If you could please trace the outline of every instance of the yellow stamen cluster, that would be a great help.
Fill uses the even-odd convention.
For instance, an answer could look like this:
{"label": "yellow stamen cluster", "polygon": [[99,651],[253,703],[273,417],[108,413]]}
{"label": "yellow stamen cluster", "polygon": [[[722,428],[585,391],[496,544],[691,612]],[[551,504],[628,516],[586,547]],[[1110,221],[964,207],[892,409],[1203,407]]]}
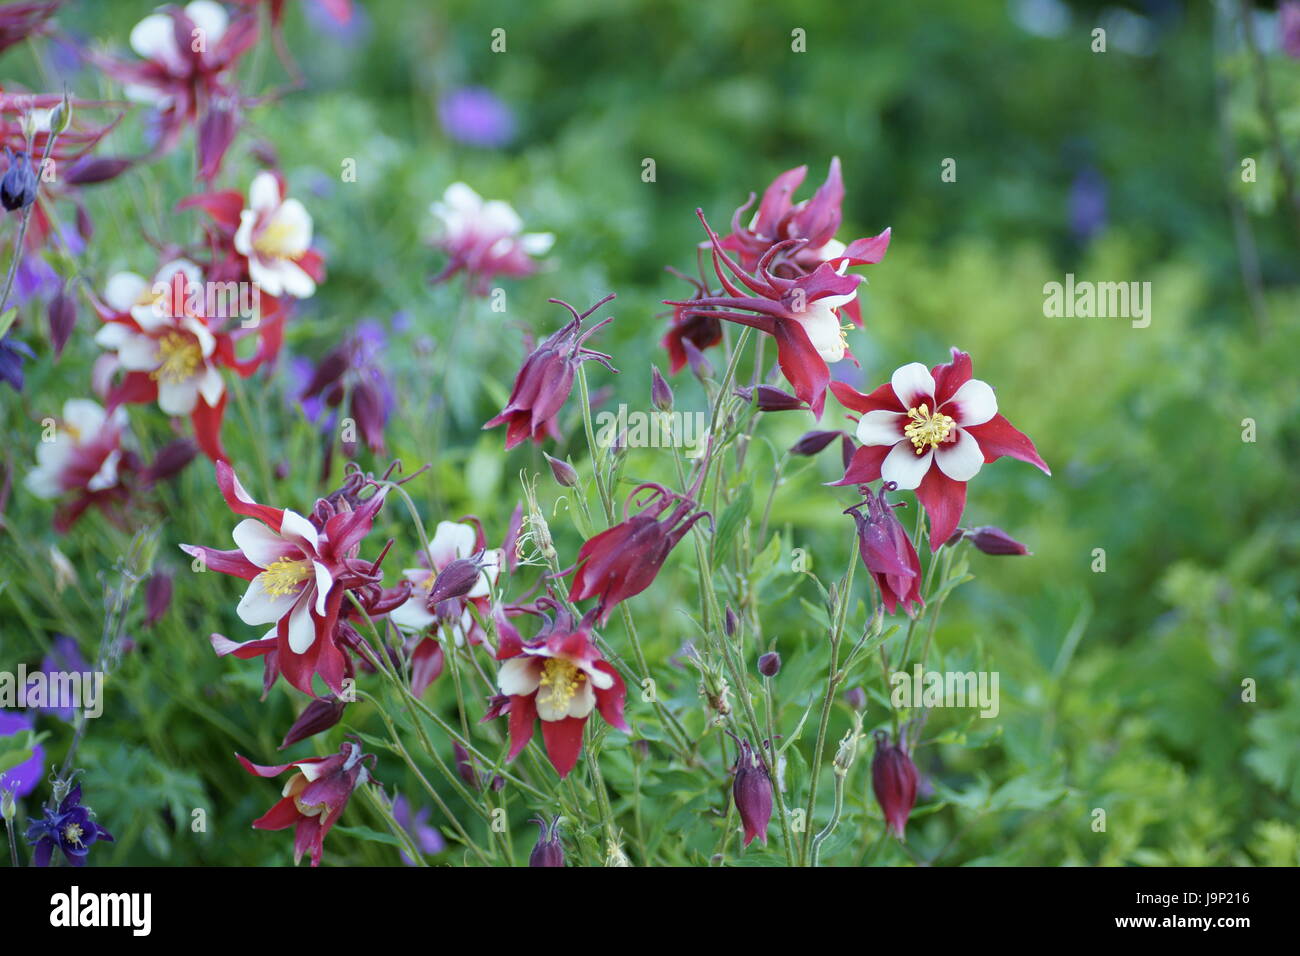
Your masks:
{"label": "yellow stamen cluster", "polygon": [[549,658],[544,661],[537,699],[538,705],[560,712],[567,712],[570,703],[580,690],[587,676],[576,664],[562,658]]}
{"label": "yellow stamen cluster", "polygon": [[78,824],[73,823],[67,825],[64,829],[63,838],[66,843],[76,846],[81,846],[84,832],[82,827]]}
{"label": "yellow stamen cluster", "polygon": [[266,224],[261,233],[253,238],[252,244],[255,251],[260,255],[266,258],[282,258],[289,257],[294,250],[290,248],[290,242],[293,236],[293,225],[276,217]]}
{"label": "yellow stamen cluster", "polygon": [[280,596],[297,591],[303,583],[314,574],[311,561],[301,560],[280,559],[271,563],[261,574],[263,588],[269,595]]}
{"label": "yellow stamen cluster", "polygon": [[178,332],[169,332],[159,340],[160,366],[151,373],[151,377],[162,382],[175,384],[192,378],[203,362],[202,352],[197,342],[192,336]]}
{"label": "yellow stamen cluster", "polygon": [[918,456],[946,441],[955,424],[955,420],[949,416],[938,413],[931,414],[926,403],[910,408],[907,413],[911,421],[904,428],[904,436],[910,440]]}

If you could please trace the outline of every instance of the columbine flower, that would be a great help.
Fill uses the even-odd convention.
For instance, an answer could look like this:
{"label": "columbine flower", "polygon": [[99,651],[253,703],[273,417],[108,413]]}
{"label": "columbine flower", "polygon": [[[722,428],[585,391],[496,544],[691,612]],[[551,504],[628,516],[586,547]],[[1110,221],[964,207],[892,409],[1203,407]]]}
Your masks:
{"label": "columbine flower", "polygon": [[797,248],[804,240],[785,240],[770,247],[758,262],[755,275],[744,270],[728,254],[700,211],[696,210],[712,243],[714,267],[725,294],[665,303],[681,310],[682,321],[701,315],[747,325],[771,335],[776,340],[780,367],[800,400],[807,402],[820,418],[830,377],[828,366],[850,356],[840,320],[839,310],[855,298],[862,276],[841,274],[833,262],[823,262],[811,273],[788,279],[776,274],[770,268],[777,258]]}
{"label": "columbine flower", "polygon": [[336,642],[336,627],[347,590],[376,582],[378,570],[357,558],[361,540],[368,534],[387,491],[384,487],[353,509],[344,499],[336,506],[322,499],[313,514],[326,516],[319,526],[293,511],[258,504],[250,497],[227,462],[216,462],[217,482],[230,509],[246,518],[232,531],[237,549],[225,551],[185,544],[181,550],[204,560],[208,569],[242,578],[251,582],[236,611],[247,625],[275,624],[263,638],[240,645],[214,633],[212,643],[220,657],[232,653],[242,659],[276,652],[274,667],[296,689],[313,696],[312,677],[318,673],[330,689],[341,695],[350,663]]}
{"label": "columbine flower", "polygon": [[484,297],[489,293],[491,280],[499,274],[519,279],[533,274],[538,267],[533,257],[545,255],[553,245],[554,237],[551,233],[524,233],[522,220],[509,204],[501,200],[485,201],[468,185],[458,182],[447,187],[442,200],[433,203],[429,208],[440,226],[431,243],[449,256],[449,261],[433,281],[444,281],[465,270],[470,282],[470,291]]}
{"label": "columbine flower", "polygon": [[[390,620],[401,629],[422,636],[411,650],[412,690],[419,697],[441,673],[443,662],[442,646],[436,635],[425,635],[429,628],[440,620],[446,621],[457,646],[480,643],[484,640],[483,630],[468,607],[472,602],[482,616],[489,613],[491,593],[504,558],[501,549],[486,549],[483,533],[476,524],[442,521],[438,525],[427,552],[419,557],[425,567],[406,569],[402,573],[412,586],[410,599],[389,614]],[[442,601],[430,608],[429,603],[440,574],[452,564],[471,558],[480,569],[472,586],[461,596]]]}
{"label": "columbine flower", "polygon": [[767,828],[773,811],[773,793],[771,777],[766,764],[761,755],[755,752],[747,740],[736,740],[740,751],[734,769],[733,798],[744,829],[744,845],[748,846],[757,836],[765,846],[767,842]]}
{"label": "columbine flower", "polygon": [[[911,617],[916,609],[925,605],[920,593],[921,573],[919,558],[911,541],[894,511],[897,506],[889,503],[885,493],[895,490],[891,482],[883,482],[878,493],[873,495],[868,488],[863,502],[844,511],[852,516],[857,524],[860,555],[880,590],[882,601],[887,612],[893,614],[900,603]],[[867,514],[861,512],[865,506]]]}
{"label": "columbine flower", "polygon": [[[644,591],[654,580],[667,556],[693,524],[709,513],[695,510],[695,503],[655,483],[644,483],[633,489],[624,504],[624,521],[588,539],[579,550],[569,600],[575,602],[598,597],[597,612],[602,623],[618,603]],[[627,506],[646,488],[652,493],[639,503],[640,512],[627,518]],[[659,519],[671,506],[671,511],[663,521]]]}
{"label": "columbine flower", "polygon": [[998,402],[990,385],[972,378],[972,363],[969,354],[953,349],[951,362],[927,370],[921,363],[911,363],[896,370],[890,382],[865,395],[840,382],[830,385],[842,405],[862,414],[855,434],[863,446],[856,451],[840,484],[866,484],[882,478],[901,489],[914,490],[929,518],[931,551],[937,551],[955,532],[965,504],[966,484],[985,464],[1005,455],[1033,464],[1047,474],[1051,473],[1029,438],[1014,428],[998,411]]}
{"label": "columbine flower", "polygon": [[21,392],[25,384],[24,363],[26,359],[34,358],[34,354],[30,348],[11,334],[0,338],[0,380],[6,383],[17,392]]}
{"label": "columbine flower", "polygon": [[282,799],[252,824],[255,829],[278,830],[295,826],[294,859],[296,864],[309,849],[312,867],[318,866],[322,855],[324,838],[341,815],[355,789],[373,780],[371,773],[375,759],[374,755],[364,755],[359,744],[350,741],[343,744],[338,754],[324,758],[310,758],[279,765],[266,766],[254,764],[237,753],[237,758],[249,773],[263,777],[275,776],[291,768],[296,768],[297,772],[284,787]]}
{"label": "columbine flower", "polygon": [[576,766],[586,722],[594,708],[612,727],[629,731],[623,715],[626,693],[624,682],[613,666],[604,660],[585,623],[574,626],[567,614],[561,613],[549,627],[531,641],[523,642],[511,626],[501,628],[501,643],[496,656],[502,663],[497,678],[501,694],[509,696],[510,761],[516,758],[533,736],[535,720],[540,719],[548,758],[562,779]]}
{"label": "columbine flower", "polygon": [[901,733],[896,743],[891,743],[887,731],[877,729],[875,733],[876,749],[871,768],[873,792],[885,816],[888,829],[894,833],[900,840],[904,838],[905,827],[910,813],[916,802],[918,779],[917,769],[910,756],[906,730]]}
{"label": "columbine flower", "polygon": [[[423,807],[413,814],[410,803],[404,796],[398,795],[392,802],[392,811],[395,822],[411,837],[423,854],[434,855],[446,849],[446,842],[439,831],[427,822],[430,815],[429,807]],[[404,850],[400,853],[402,861],[410,867],[417,864]]]}
{"label": "columbine flower", "polygon": [[298,199],[284,197],[285,188],[282,177],[264,170],[255,177],[250,188],[248,207],[241,212],[239,226],[233,239],[235,249],[247,259],[250,278],[267,294],[275,297],[285,294],[298,298],[307,298],[313,295],[322,273],[322,258],[310,249],[313,232],[312,218]]}
{"label": "columbine flower", "polygon": [[26,488],[34,495],[48,499],[71,495],[72,499],[55,514],[55,528],[63,533],[92,505],[101,508],[114,522],[122,523],[122,508],[131,494],[124,477],[137,469],[139,464],[134,453],[123,446],[128,417],[120,407],[107,414],[96,402],[86,399],[70,399],[65,403],[54,441],[40,443],[37,448],[37,467],[25,477]]}
{"label": "columbine flower", "polygon": [[[45,752],[40,743],[33,743],[30,748],[30,755],[27,759],[0,772],[0,791],[6,791],[18,798],[25,797],[34,791],[43,778],[45,765]],[[11,737],[23,732],[34,732],[35,720],[31,714],[23,711],[10,711],[0,710],[0,739]]]}
{"label": "columbine flower", "polygon": [[207,180],[214,179],[237,128],[238,93],[227,81],[227,75],[257,39],[258,20],[255,14],[243,14],[232,22],[222,5],[212,0],[195,0],[183,8],[173,6],[145,17],[130,31],[130,46],[143,61],[128,62],[101,56],[92,57],[111,75],[123,82],[128,99],[151,105],[157,110],[157,148],[163,151],[171,149],[186,126],[198,122],[200,175]]}
{"label": "columbine flower", "polygon": [[440,99],[438,105],[439,120],[445,132],[452,138],[468,145],[490,148],[500,147],[509,143],[515,133],[515,120],[510,108],[491,91],[480,87],[468,87],[455,90]]}
{"label": "columbine flower", "polygon": [[541,343],[528,358],[518,373],[507,405],[499,414],[484,425],[485,429],[507,424],[506,449],[511,449],[529,437],[539,445],[546,436],[558,438],[559,434],[555,420],[571,393],[576,370],[582,362],[594,359],[611,371],[617,372],[610,363],[611,356],[584,348],[583,343],[598,330],[613,320],[610,316],[583,333],[582,322],[615,296],[610,293],[581,315],[566,302],[554,298],[547,301],[563,306],[574,316],[572,320]]}
{"label": "columbine flower", "polygon": [[[723,247],[738,254],[743,268],[752,270],[772,247],[786,240],[801,240],[801,244],[785,247],[769,264],[770,272],[792,279],[811,273],[824,263],[831,263],[842,274],[849,265],[875,264],[882,260],[888,248],[891,232],[888,228],[876,236],[858,239],[847,245],[833,237],[841,223],[844,189],[839,160],[832,158],[826,181],[810,199],[794,204],[791,198],[806,176],[807,166],[800,166],[779,175],[767,189],[748,226],[740,226],[740,217],[754,201],[754,196],[732,216],[732,233],[722,241]],[[853,300],[845,304],[844,311],[858,327],[863,326],[857,302]]]}
{"label": "columbine flower", "polygon": [[39,867],[49,866],[54,849],[59,848],[70,865],[79,867],[84,865],[91,846],[99,840],[114,842],[113,836],[103,827],[95,822],[90,809],[81,805],[81,785],[75,785],[56,809],[45,808],[43,818],[29,822],[26,837],[34,847],[32,864]]}

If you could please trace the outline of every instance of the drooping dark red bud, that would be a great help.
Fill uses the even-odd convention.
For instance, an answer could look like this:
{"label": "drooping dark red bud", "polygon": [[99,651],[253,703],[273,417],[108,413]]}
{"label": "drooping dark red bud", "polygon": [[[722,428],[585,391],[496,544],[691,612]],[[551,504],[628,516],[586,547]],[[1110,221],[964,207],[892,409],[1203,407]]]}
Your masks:
{"label": "drooping dark red bud", "polygon": [[432,610],[443,602],[451,599],[464,597],[473,589],[481,574],[480,566],[471,558],[461,558],[453,561],[438,573],[427,599],[427,607]]}
{"label": "drooping dark red bud", "polygon": [[776,676],[779,672],[781,668],[781,658],[777,652],[768,652],[761,656],[758,661],[758,671],[765,677],[771,678]]}
{"label": "drooping dark red bud", "polygon": [[841,438],[841,445],[842,465],[846,472],[857,449],[856,441],[847,433],[842,433]]}
{"label": "drooping dark red bud", "polygon": [[734,637],[739,627],[739,618],[728,603],[725,608],[723,621],[725,634],[729,637]]}
{"label": "drooping dark red bud", "polygon": [[916,802],[918,778],[916,767],[906,749],[898,743],[891,743],[887,732],[878,729],[875,733],[876,750],[872,763],[872,782],[874,795],[884,814],[888,829],[903,840],[908,817]]}
{"label": "drooping dark red bud", "polygon": [[867,706],[867,696],[865,690],[860,687],[855,687],[845,691],[843,696],[846,703],[855,710],[861,711]]}
{"label": "drooping dark red bud", "polygon": [[133,166],[133,161],[128,158],[84,156],[77,160],[62,174],[64,181],[72,185],[92,185],[112,180]]}
{"label": "drooping dark red bud", "polygon": [[94,223],[89,213],[84,204],[78,202],[75,221],[78,234],[84,243],[89,243],[93,237],[94,233]]}
{"label": "drooping dark red bud", "polygon": [[548,823],[542,818],[534,818],[532,822],[538,823],[540,830],[539,838],[530,854],[529,867],[565,867],[565,856],[562,842],[559,837],[558,826],[560,817],[556,816]]}
{"label": "drooping dark red bud", "polygon": [[453,741],[453,752],[458,773],[464,782],[470,787],[476,790],[481,789],[481,782],[475,769],[471,755],[459,741]]}
{"label": "drooping dark red bud", "polygon": [[152,575],[148,580],[145,587],[146,619],[146,627],[153,627],[164,615],[170,606],[173,594],[173,582],[172,575],[166,571],[161,571]]}
{"label": "drooping dark red bud", "polygon": [[765,846],[767,842],[767,829],[773,811],[773,790],[769,771],[761,755],[755,752],[747,740],[737,740],[740,752],[734,771],[733,798],[744,829],[744,845],[748,846],[757,836]]}
{"label": "drooping dark red bud", "polygon": [[757,398],[757,406],[760,411],[771,412],[790,410],[804,410],[808,408],[807,404],[790,394],[774,386],[766,385],[760,385],[755,388],[741,388],[736,390],[738,394],[746,400],[752,402]]}
{"label": "drooping dark red bud", "polygon": [[893,482],[884,482],[878,493],[868,492],[863,502],[848,509],[843,513],[852,515],[857,525],[860,555],[880,590],[884,609],[893,614],[899,605],[910,615],[924,605],[920,592],[921,572],[919,558],[911,541],[885,495],[894,488]]}
{"label": "drooping dark red bud", "polygon": [[197,455],[199,450],[197,444],[192,439],[180,438],[169,443],[159,450],[153,461],[145,471],[144,476],[147,483],[154,483],[172,478],[181,472]]}
{"label": "drooping dark red bud", "polygon": [[60,356],[77,322],[77,311],[75,295],[70,294],[65,283],[51,300],[48,307],[48,323],[51,342],[56,359]]}
{"label": "drooping dark red bud", "polygon": [[331,694],[311,701],[288,731],[279,749],[284,749],[295,743],[330,729],[339,723],[346,707],[346,703]]}
{"label": "drooping dark red bud", "polygon": [[789,454],[805,456],[814,456],[825,448],[841,434],[839,431],[815,431],[806,432],[789,450]]}
{"label": "drooping dark red bud", "polygon": [[1017,541],[1000,528],[993,526],[984,526],[970,531],[964,531],[964,536],[969,539],[976,548],[985,554],[994,555],[1031,555],[1025,545]]}

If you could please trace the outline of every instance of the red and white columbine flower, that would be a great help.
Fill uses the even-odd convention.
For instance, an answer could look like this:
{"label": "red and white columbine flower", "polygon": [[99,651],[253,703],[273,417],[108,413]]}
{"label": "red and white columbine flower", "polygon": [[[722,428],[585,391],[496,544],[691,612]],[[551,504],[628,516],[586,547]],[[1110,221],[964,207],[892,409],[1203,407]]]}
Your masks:
{"label": "red and white columbine flower", "polygon": [[1005,455],[1030,463],[1051,474],[1029,438],[1014,428],[999,412],[994,390],[982,380],[973,379],[970,355],[953,348],[951,362],[928,369],[920,363],[911,363],[895,370],[890,382],[865,395],[842,383],[831,383],[831,389],[843,405],[862,414],[855,434],[863,447],[858,449],[839,485],[862,485],[882,478],[903,490],[914,490],[930,521],[931,551],[937,551],[955,532],[965,504],[966,484],[985,464]]}
{"label": "red and white columbine flower", "polygon": [[593,710],[598,710],[607,723],[623,731],[629,730],[623,715],[626,693],[624,682],[613,666],[604,660],[585,623],[574,626],[566,613],[560,613],[554,623],[532,640],[524,642],[513,628],[499,619],[501,643],[496,656],[502,663],[497,677],[501,694],[509,698],[510,761],[517,757],[533,736],[536,720],[540,719],[547,756],[561,778],[566,777],[576,764],[580,752],[585,724]]}
{"label": "red and white columbine flower", "polygon": [[315,293],[317,280],[321,277],[321,258],[310,249],[313,235],[313,221],[303,204],[295,198],[286,198],[283,180],[276,173],[263,171],[255,177],[250,187],[248,207],[240,213],[239,225],[233,240],[235,249],[247,259],[249,278],[266,294],[277,297],[284,294],[297,298],[308,298]]}
{"label": "red and white columbine flower", "polygon": [[[388,616],[400,629],[420,637],[411,649],[411,683],[413,692],[419,697],[441,673],[444,655],[442,645],[435,634],[426,632],[441,619],[449,619],[448,626],[456,645],[483,643],[485,635],[469,606],[471,602],[484,618],[490,613],[492,589],[495,585],[504,557],[502,549],[487,549],[482,531],[475,524],[441,521],[428,545],[427,556],[422,554],[420,560],[427,563],[425,567],[405,569],[402,574],[411,584],[411,597]],[[475,559],[481,570],[477,579],[467,593],[440,603],[436,612],[428,607],[428,601],[439,574],[452,563],[462,559]]]}
{"label": "red and white columbine flower", "polygon": [[180,546],[187,554],[202,558],[209,569],[246,579],[250,583],[237,609],[240,619],[251,625],[275,624],[262,639],[238,644],[214,633],[212,642],[219,655],[233,654],[243,658],[276,653],[274,668],[296,689],[313,696],[312,675],[319,674],[330,689],[341,694],[350,664],[335,639],[339,614],[347,589],[375,583],[378,571],[357,558],[360,542],[370,530],[387,490],[382,488],[355,508],[328,509],[329,515],[320,527],[296,512],[258,504],[250,497],[227,462],[216,462],[218,486],[233,512],[246,516],[231,533],[238,548],[227,552],[188,544]]}
{"label": "red and white columbine flower", "polygon": [[338,754],[325,758],[309,758],[280,765],[257,765],[236,753],[238,760],[249,773],[263,777],[272,777],[294,767],[297,771],[284,786],[281,800],[252,824],[255,829],[278,830],[295,826],[294,859],[298,863],[306,851],[311,850],[311,866],[318,866],[322,856],[324,838],[339,818],[355,789],[374,779],[365,762],[375,763],[374,754],[365,755],[357,743],[349,741],[343,744]]}
{"label": "red and white columbine flower", "polygon": [[203,316],[194,312],[188,302],[194,286],[202,287],[203,277],[201,267],[186,259],[176,259],[161,267],[151,282],[132,272],[120,272],[109,278],[103,300],[111,311],[94,338],[99,345],[116,353],[120,367],[127,372],[145,373],[153,383],[159,407],[169,415],[192,415],[200,399],[212,408],[223,400],[224,383],[214,361],[217,343]]}
{"label": "red and white columbine flower", "polygon": [[118,517],[116,510],[129,498],[129,488],[122,482],[125,474],[139,467],[135,455],[123,447],[127,418],[124,409],[118,408],[109,413],[94,401],[83,399],[70,399],[65,402],[54,440],[40,443],[37,448],[37,467],[26,475],[25,484],[30,492],[40,498],[50,499],[74,494],[74,498],[55,514],[55,528],[64,532],[92,505],[99,507],[112,517]]}
{"label": "red and white columbine flower", "polygon": [[534,257],[545,255],[553,246],[554,236],[550,233],[524,233],[522,220],[512,206],[501,200],[484,201],[469,185],[457,182],[447,188],[442,199],[431,204],[431,212],[440,227],[431,242],[449,256],[449,261],[433,281],[444,281],[463,269],[469,277],[471,291],[477,295],[488,295],[492,278],[500,274],[519,279],[533,274],[538,267]]}

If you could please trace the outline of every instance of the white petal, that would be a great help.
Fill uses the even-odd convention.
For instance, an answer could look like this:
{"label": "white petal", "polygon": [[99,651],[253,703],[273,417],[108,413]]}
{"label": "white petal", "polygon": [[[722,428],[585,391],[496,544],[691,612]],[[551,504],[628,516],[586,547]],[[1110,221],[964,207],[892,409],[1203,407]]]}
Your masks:
{"label": "white petal", "polygon": [[580,665],[584,672],[588,675],[589,681],[596,688],[602,690],[606,690],[610,688],[614,685],[614,677],[610,674],[597,668],[591,664],[584,664]]}
{"label": "white petal", "polygon": [[498,686],[501,693],[510,696],[520,695],[525,696],[534,692],[540,685],[540,666],[535,659],[527,657],[515,657],[503,662],[498,673]]}
{"label": "white petal", "polygon": [[199,382],[199,392],[209,406],[215,408],[224,392],[224,380],[214,366],[207,365],[204,373]]}
{"label": "white petal", "polygon": [[963,429],[957,428],[953,432],[957,437],[955,442],[943,442],[935,451],[935,461],[942,472],[954,481],[968,481],[979,472],[984,462],[983,454],[975,438]]}
{"label": "white petal", "polygon": [[595,706],[596,698],[591,681],[584,681],[569,703],[567,714],[568,717],[584,718],[590,715]]}
{"label": "white petal", "polygon": [[281,203],[281,196],[279,182],[272,173],[264,171],[257,174],[252,181],[249,192],[249,206],[254,213],[269,212],[276,209]]}
{"label": "white petal", "polygon": [[118,483],[118,467],[121,456],[121,451],[115,448],[106,456],[97,472],[87,483],[87,489],[92,492],[96,492],[110,488]]}
{"label": "white petal", "polygon": [[246,518],[238,523],[232,533],[235,544],[249,561],[261,568],[265,569],[273,562],[289,557],[296,558],[300,556],[296,548],[273,531],[260,521],[250,518]]}
{"label": "white petal", "polygon": [[286,294],[299,299],[309,298],[315,294],[316,286],[315,280],[300,266],[295,262],[289,259],[279,259],[277,263],[277,271],[281,287]]}
{"label": "white petal", "polygon": [[929,450],[918,456],[910,442],[903,441],[894,446],[882,463],[881,472],[883,480],[895,482],[899,489],[909,490],[917,488],[932,464],[933,451]]}
{"label": "white petal", "polygon": [[993,389],[983,381],[972,379],[964,383],[944,405],[944,412],[953,417],[958,425],[971,426],[986,423],[996,415],[998,410],[997,401]]}
{"label": "white petal", "polygon": [[199,385],[199,377],[192,377],[180,382],[158,381],[158,403],[161,410],[170,415],[179,416],[191,414],[197,404]]}
{"label": "white petal", "polygon": [[247,209],[240,213],[240,224],[237,230],[233,241],[237,252],[247,257],[253,255],[252,244],[252,232],[257,220],[257,212]]}
{"label": "white petal", "polygon": [[319,542],[315,527],[305,518],[290,509],[284,509],[279,531],[282,536],[300,539],[309,546],[310,550],[313,554],[317,552]]}
{"label": "white petal", "polygon": [[843,359],[847,348],[838,317],[829,303],[829,299],[822,299],[811,303],[805,312],[795,314],[795,318],[803,327],[811,343],[823,360],[833,364]]}
{"label": "white petal", "polygon": [[892,445],[903,440],[903,429],[909,418],[904,414],[885,410],[872,410],[863,414],[856,429],[856,437],[862,444],[870,446]]}
{"label": "white petal", "polygon": [[89,440],[99,432],[105,421],[106,416],[103,408],[94,401],[86,399],[69,399],[64,403],[62,416],[65,424],[72,427],[80,436],[81,441]]}
{"label": "white petal", "polygon": [[118,272],[109,278],[104,293],[104,300],[115,312],[124,313],[131,309],[148,288],[148,283],[143,277],[133,272]]}
{"label": "white petal", "polygon": [[244,623],[251,625],[265,624],[278,622],[293,606],[301,592],[291,592],[286,594],[274,595],[268,593],[263,584],[263,575],[259,574],[250,581],[247,589],[237,608],[237,614]]}
{"label": "white petal", "polygon": [[311,602],[304,597],[293,608],[289,618],[288,627],[288,640],[290,648],[294,653],[303,654],[311,647],[315,640],[316,634],[315,624],[310,614]]}
{"label": "white petal", "polygon": [[424,630],[436,621],[435,616],[428,611],[425,605],[426,592],[413,596],[389,614],[389,619],[399,628],[413,632],[419,632]]}
{"label": "white petal", "polygon": [[429,544],[429,554],[433,567],[440,569],[455,559],[468,557],[474,553],[477,541],[476,529],[471,524],[441,521],[436,528],[435,534]]}
{"label": "white petal", "polygon": [[129,36],[131,48],[144,59],[159,61],[169,66],[179,65],[180,57],[176,46],[173,21],[170,16],[155,13],[147,16],[134,26]]}
{"label": "white petal", "polygon": [[285,200],[274,214],[271,221],[277,232],[281,252],[288,257],[296,257],[306,251],[311,244],[313,233],[313,219],[300,201],[294,198]]}
{"label": "white petal", "polygon": [[122,337],[116,349],[119,361],[126,371],[151,371],[157,367],[160,360],[157,340],[134,332]]}
{"label": "white petal", "polygon": [[264,261],[253,252],[248,259],[249,277],[262,293],[277,297],[283,294],[284,290],[282,275],[279,267],[279,260],[268,262]]}
{"label": "white petal", "polygon": [[325,616],[328,593],[333,585],[333,578],[328,568],[320,562],[314,562],[316,585],[316,611],[318,615]]}
{"label": "white petal", "polygon": [[[897,369],[891,378],[891,383],[896,395],[906,410],[915,407],[923,401],[933,405],[933,396],[936,388],[934,378],[924,364],[914,362]],[[930,411],[934,411],[933,406]]]}
{"label": "white petal", "polygon": [[194,24],[205,31],[207,47],[210,52],[219,41],[228,27],[228,16],[224,8],[213,0],[195,0],[185,7],[185,13]]}

